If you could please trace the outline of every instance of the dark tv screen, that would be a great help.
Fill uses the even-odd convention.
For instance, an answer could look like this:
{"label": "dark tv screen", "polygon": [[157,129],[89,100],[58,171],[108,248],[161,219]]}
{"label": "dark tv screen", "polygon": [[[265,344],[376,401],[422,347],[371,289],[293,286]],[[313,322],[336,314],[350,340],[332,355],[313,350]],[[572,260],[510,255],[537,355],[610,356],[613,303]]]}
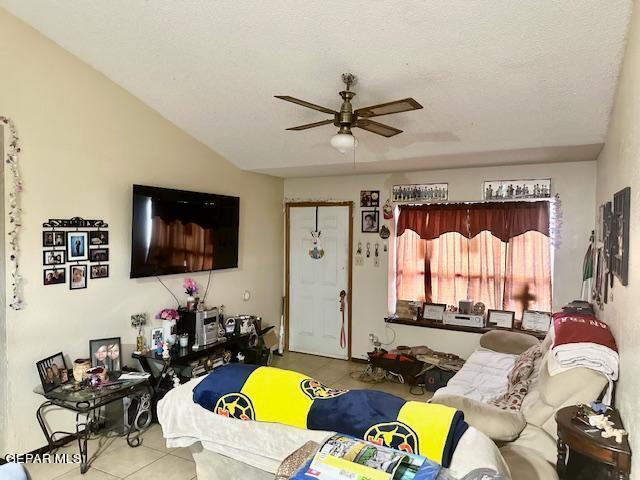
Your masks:
{"label": "dark tv screen", "polygon": [[239,211],[239,197],[177,190],[137,185],[133,185],[132,249],[131,254],[131,278],[234,268],[238,266]]}

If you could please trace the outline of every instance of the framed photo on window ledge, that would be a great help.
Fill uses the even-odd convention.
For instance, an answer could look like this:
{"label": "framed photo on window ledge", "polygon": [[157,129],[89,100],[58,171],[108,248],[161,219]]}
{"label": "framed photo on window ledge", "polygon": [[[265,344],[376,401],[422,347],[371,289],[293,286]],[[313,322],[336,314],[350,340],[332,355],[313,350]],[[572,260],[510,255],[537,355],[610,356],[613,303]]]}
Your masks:
{"label": "framed photo on window ledge", "polygon": [[551,325],[552,316],[551,312],[538,311],[530,310],[524,310],[522,317],[522,321],[521,330],[527,330],[543,332],[547,332]]}
{"label": "framed photo on window ledge", "polygon": [[494,310],[490,309],[487,313],[487,325],[502,328],[513,328],[515,313],[514,311]]}
{"label": "framed photo on window ledge", "polygon": [[423,306],[423,319],[443,322],[443,315],[446,310],[447,306],[446,304],[435,303],[431,303],[425,302]]}

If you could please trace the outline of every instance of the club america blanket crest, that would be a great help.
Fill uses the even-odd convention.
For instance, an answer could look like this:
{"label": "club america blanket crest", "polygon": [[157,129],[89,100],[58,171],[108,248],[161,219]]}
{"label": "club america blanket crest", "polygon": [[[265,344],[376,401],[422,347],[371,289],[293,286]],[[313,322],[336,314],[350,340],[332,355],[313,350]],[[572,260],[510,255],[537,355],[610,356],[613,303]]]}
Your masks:
{"label": "club america blanket crest", "polygon": [[328,387],[301,373],[270,367],[239,364],[230,364],[216,369],[195,387],[193,393],[194,402],[219,415],[247,421],[274,422],[304,429],[334,431],[400,450],[421,455],[445,467],[449,467],[455,448],[468,426],[461,411],[442,405],[408,401],[385,392],[370,390],[341,390]]}

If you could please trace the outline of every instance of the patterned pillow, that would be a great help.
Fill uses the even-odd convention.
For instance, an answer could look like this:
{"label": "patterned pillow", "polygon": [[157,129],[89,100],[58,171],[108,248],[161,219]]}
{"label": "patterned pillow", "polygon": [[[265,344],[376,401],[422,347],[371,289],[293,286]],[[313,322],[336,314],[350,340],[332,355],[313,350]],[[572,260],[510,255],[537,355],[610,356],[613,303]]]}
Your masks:
{"label": "patterned pillow", "polygon": [[490,403],[504,410],[520,411],[524,397],[527,395],[530,382],[529,380],[523,380],[511,386],[508,391],[504,394],[489,402]]}
{"label": "patterned pillow", "polygon": [[535,360],[542,355],[540,343],[531,347],[521,354],[516,361],[511,371],[508,376],[508,385],[510,387],[529,378],[533,372]]}

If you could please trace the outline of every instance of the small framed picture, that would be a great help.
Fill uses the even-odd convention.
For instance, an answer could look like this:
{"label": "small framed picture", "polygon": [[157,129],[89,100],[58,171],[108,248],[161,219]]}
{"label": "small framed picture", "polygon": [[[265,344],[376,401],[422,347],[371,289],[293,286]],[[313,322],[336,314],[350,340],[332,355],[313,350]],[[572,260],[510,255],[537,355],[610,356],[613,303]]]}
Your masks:
{"label": "small framed picture", "polygon": [[109,231],[89,231],[89,242],[91,246],[104,246],[109,244]]}
{"label": "small framed picture", "polygon": [[515,317],[515,311],[493,310],[489,309],[487,315],[487,322],[489,326],[493,326],[503,328],[513,328],[514,321]]}
{"label": "small framed picture", "polygon": [[551,325],[552,316],[551,312],[547,312],[530,310],[524,310],[522,318],[522,323],[521,328],[524,330],[529,330],[543,332],[547,332]]}
{"label": "small framed picture", "polygon": [[362,210],[362,225],[361,229],[362,233],[379,233],[379,214],[378,210]]}
{"label": "small framed picture", "polygon": [[428,320],[441,321],[443,320],[443,315],[446,310],[447,306],[446,304],[432,303],[424,303],[423,310],[423,318]]}
{"label": "small framed picture", "polygon": [[45,286],[49,285],[62,284],[66,283],[66,268],[55,268],[53,269],[45,269],[43,273],[43,283]]}
{"label": "small framed picture", "polygon": [[493,180],[483,182],[483,200],[506,200],[528,198],[551,198],[551,179],[541,179],[501,180]]}
{"label": "small framed picture", "polygon": [[69,382],[69,377],[67,368],[62,351],[56,354],[35,363],[45,393],[47,393],[59,386]]}
{"label": "small framed picture", "polygon": [[95,279],[108,278],[109,276],[109,265],[91,265],[90,270],[90,279]]}
{"label": "small framed picture", "polygon": [[109,248],[94,248],[89,250],[89,258],[90,262],[105,262],[109,260]]}
{"label": "small framed picture", "polygon": [[65,232],[59,231],[43,231],[43,247],[65,247]]}
{"label": "small framed picture", "polygon": [[88,232],[67,232],[67,261],[71,262],[73,261],[88,260]]}
{"label": "small framed picture", "polygon": [[161,347],[164,343],[163,333],[163,329],[164,328],[160,327],[159,328],[155,328],[151,329],[151,341],[150,345],[152,349],[156,348],[160,345]]}
{"label": "small framed picture", "polygon": [[65,263],[65,250],[44,250],[43,253],[43,263],[45,266],[54,265],[61,265]]}
{"label": "small framed picture", "polygon": [[121,349],[121,337],[113,337],[112,338],[98,339],[90,340],[89,345],[90,354],[92,367],[100,366],[105,368],[110,372],[121,371],[121,359],[120,355]]}
{"label": "small framed picture", "polygon": [[360,192],[360,207],[379,207],[380,192],[377,190],[364,190]]}
{"label": "small framed picture", "polygon": [[71,290],[87,288],[87,265],[70,265],[70,279],[69,284]]}

